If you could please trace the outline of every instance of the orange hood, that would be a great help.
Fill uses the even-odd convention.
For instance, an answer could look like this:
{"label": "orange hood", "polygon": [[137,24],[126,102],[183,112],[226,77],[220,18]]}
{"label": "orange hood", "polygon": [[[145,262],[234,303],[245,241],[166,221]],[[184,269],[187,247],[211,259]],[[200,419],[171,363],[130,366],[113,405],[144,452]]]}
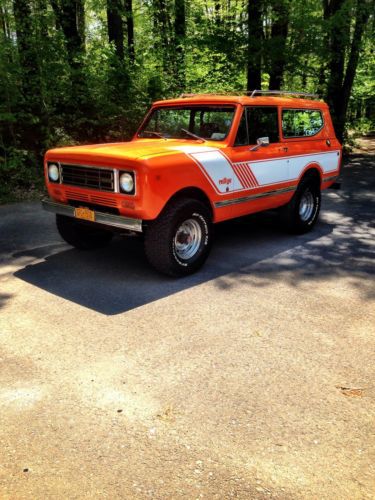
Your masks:
{"label": "orange hood", "polygon": [[124,142],[65,147],[49,150],[46,155],[46,160],[63,160],[65,159],[85,161],[105,159],[122,160],[137,160],[142,158],[146,159],[155,156],[177,154],[193,147],[196,149],[206,149],[207,147],[224,148],[224,144],[211,141],[201,143],[197,141],[187,140],[165,139],[141,139],[128,142]]}

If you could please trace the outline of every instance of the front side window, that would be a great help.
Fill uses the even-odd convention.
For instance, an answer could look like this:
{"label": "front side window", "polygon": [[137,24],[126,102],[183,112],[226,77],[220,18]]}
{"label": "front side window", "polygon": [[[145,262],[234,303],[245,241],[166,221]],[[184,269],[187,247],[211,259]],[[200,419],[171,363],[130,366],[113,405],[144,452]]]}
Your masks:
{"label": "front side window", "polygon": [[279,141],[278,112],[276,107],[266,106],[253,106],[245,108],[247,110],[243,113],[236,137],[235,146],[244,145],[257,145],[257,139],[263,137],[268,137],[270,143],[280,142]]}
{"label": "front side window", "polygon": [[252,145],[257,143],[257,139],[261,137],[269,137],[269,142],[272,143],[279,142],[278,116],[277,107],[249,107],[247,110],[247,118],[249,134],[249,144]]}
{"label": "front side window", "polygon": [[235,141],[235,146],[240,146],[247,145],[249,144],[248,137],[247,123],[246,116],[246,110],[244,110],[241,119],[237,132],[236,138]]}
{"label": "front side window", "polygon": [[282,129],[284,138],[301,137],[309,137],[317,134],[323,128],[323,118],[320,110],[299,109],[288,109],[282,111]]}
{"label": "front side window", "polygon": [[235,106],[175,106],[173,107],[165,107],[155,108],[139,132],[138,137],[146,138],[160,138],[193,139],[195,138],[184,131],[187,131],[205,140],[223,141],[227,136],[231,127],[235,110]]}

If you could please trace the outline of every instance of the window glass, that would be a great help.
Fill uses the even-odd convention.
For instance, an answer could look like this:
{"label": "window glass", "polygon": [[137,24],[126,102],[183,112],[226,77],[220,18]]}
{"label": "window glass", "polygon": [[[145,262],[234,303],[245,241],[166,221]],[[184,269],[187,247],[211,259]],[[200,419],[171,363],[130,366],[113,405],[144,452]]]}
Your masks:
{"label": "window glass", "polygon": [[249,144],[252,145],[257,143],[257,139],[261,137],[269,137],[270,143],[279,142],[278,119],[277,107],[264,107],[256,106],[247,108],[247,116],[249,140]]}
{"label": "window glass", "polygon": [[249,144],[248,139],[247,129],[246,116],[246,111],[244,111],[242,115],[237,134],[235,142],[235,146],[247,145]]}
{"label": "window glass", "polygon": [[292,137],[308,137],[317,134],[323,125],[323,120],[321,112],[318,110],[298,110],[291,109],[282,111],[282,125],[283,135],[285,138]]}
{"label": "window glass", "polygon": [[176,107],[162,107],[154,109],[147,121],[144,125],[139,133],[139,137],[156,138],[172,138],[195,139],[182,130],[182,128],[204,139],[220,141],[226,138],[229,132],[231,127],[235,109],[233,106],[218,107],[216,106],[188,106]]}

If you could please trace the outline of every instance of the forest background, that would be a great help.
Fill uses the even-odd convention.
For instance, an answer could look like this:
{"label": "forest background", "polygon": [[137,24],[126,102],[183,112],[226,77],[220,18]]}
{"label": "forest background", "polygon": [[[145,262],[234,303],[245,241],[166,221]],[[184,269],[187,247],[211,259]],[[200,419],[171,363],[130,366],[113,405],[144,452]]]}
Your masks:
{"label": "forest background", "polygon": [[375,0],[56,0],[0,0],[0,202],[22,199],[38,191],[43,184],[42,159],[46,149],[61,145],[130,139],[146,110],[153,100],[176,96],[183,92],[238,92],[255,89],[288,89],[317,93],[329,103],[337,135],[348,144],[348,130],[363,134],[374,132],[375,95],[374,14]]}

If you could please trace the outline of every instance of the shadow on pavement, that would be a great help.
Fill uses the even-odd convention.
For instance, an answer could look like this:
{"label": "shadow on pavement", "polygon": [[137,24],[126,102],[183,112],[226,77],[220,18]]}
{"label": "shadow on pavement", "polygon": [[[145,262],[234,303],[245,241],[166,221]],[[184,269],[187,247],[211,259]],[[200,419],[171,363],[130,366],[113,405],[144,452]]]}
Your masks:
{"label": "shadow on pavement", "polygon": [[[261,279],[256,286],[269,286],[278,279],[286,279],[296,286],[307,279],[321,279],[349,276],[365,298],[373,296],[373,256],[369,228],[374,225],[374,198],[373,158],[369,155],[352,155],[343,173],[343,190],[338,192],[325,191],[322,213],[322,220],[311,233],[300,236],[285,235],[278,227],[278,219],[272,214],[263,213],[218,225],[216,229],[216,240],[211,254],[205,266],[195,275],[177,280],[160,275],[150,268],[144,256],[141,238],[114,239],[110,246],[104,249],[91,252],[81,252],[71,249],[59,251],[59,243],[23,251],[13,255],[46,259],[41,262],[27,266],[15,273],[17,277],[60,297],[107,315],[115,315],[149,303],[216,278],[215,285],[223,290],[231,288],[255,275]],[[288,250],[287,258],[276,256]]]}
{"label": "shadow on pavement", "polygon": [[0,309],[5,305],[6,301],[10,299],[11,297],[11,295],[7,294],[0,293]]}
{"label": "shadow on pavement", "polygon": [[[47,256],[43,262],[27,266],[14,274],[19,278],[56,295],[104,314],[111,315],[118,314],[146,304],[227,274],[274,256],[279,253],[307,243],[332,232],[332,226],[321,223],[318,230],[308,235],[297,237],[286,235],[279,231],[274,220],[262,214],[237,221],[219,225],[216,230],[216,241],[210,257],[203,269],[194,275],[180,279],[169,278],[159,274],[150,267],[145,258],[141,239],[135,238],[115,239],[107,248],[90,252],[83,252],[71,249]],[[41,250],[37,248],[35,257],[41,257]],[[32,253],[26,251],[21,253],[30,257]]]}

